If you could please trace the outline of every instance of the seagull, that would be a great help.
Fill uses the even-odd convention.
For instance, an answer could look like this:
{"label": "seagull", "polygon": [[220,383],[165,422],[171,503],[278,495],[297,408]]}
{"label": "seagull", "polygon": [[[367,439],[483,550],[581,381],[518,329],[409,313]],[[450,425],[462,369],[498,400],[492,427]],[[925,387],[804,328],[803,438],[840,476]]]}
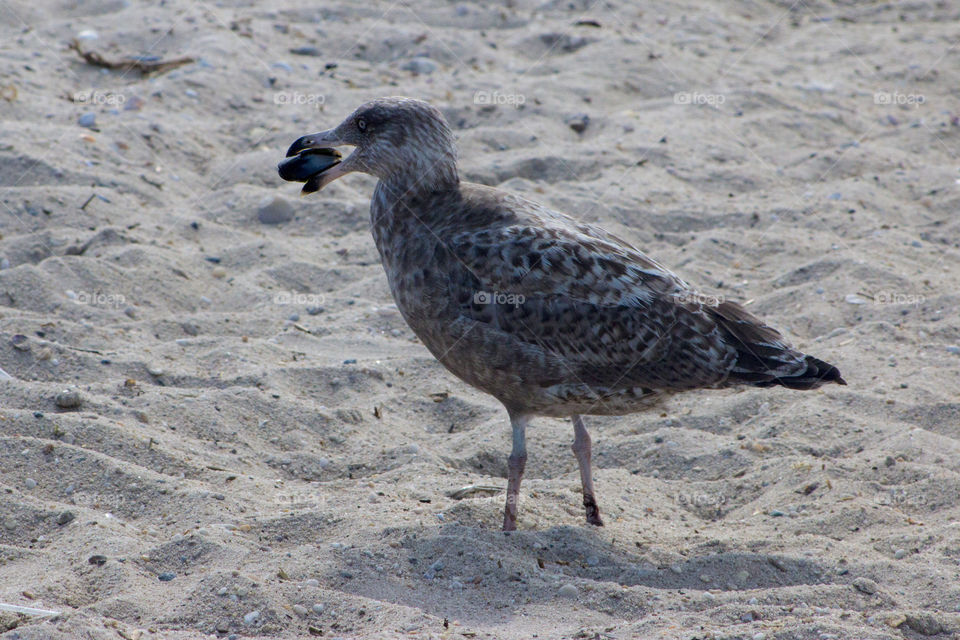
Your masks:
{"label": "seagull", "polygon": [[[502,530],[516,530],[519,491],[527,457],[525,432],[533,416],[570,417],[574,432],[572,449],[578,463],[587,524],[603,526],[591,473],[591,442],[582,415],[622,415],[644,410],[667,396],[692,389],[745,386],[810,390],[827,383],[846,384],[835,366],[794,349],[780,333],[732,301],[700,292],[628,242],[604,230],[506,191],[459,180],[455,137],[440,111],[426,102],[408,97],[387,97],[364,103],[335,128],[298,138],[278,167],[282,179],[304,183],[303,194],[311,193],[354,171],[378,177],[371,204],[371,230],[396,305],[413,332],[444,367],[463,381],[495,397],[506,409],[513,432]],[[355,147],[346,159],[335,148],[344,146]]]}

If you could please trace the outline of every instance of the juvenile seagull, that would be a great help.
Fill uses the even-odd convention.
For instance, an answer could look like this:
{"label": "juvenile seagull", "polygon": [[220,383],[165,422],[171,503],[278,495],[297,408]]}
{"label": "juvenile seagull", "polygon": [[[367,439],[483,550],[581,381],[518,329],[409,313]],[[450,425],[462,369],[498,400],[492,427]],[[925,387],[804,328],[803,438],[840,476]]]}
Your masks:
{"label": "juvenile seagull", "polygon": [[[641,410],[660,397],[685,390],[745,385],[808,390],[829,382],[846,384],[835,366],[791,348],[782,335],[735,303],[702,294],[629,243],[596,226],[586,224],[511,193],[459,180],[454,137],[441,112],[424,101],[394,96],[365,103],[334,129],[301,137],[293,143],[279,169],[285,180],[305,182],[304,193],[315,191],[355,170],[378,177],[371,205],[371,228],[396,304],[409,326],[436,358],[454,375],[498,399],[508,411],[513,437],[503,530],[515,530],[519,489],[526,460],[525,430],[532,416],[572,417],[574,436],[572,448],[578,462],[587,523],[602,526],[591,475],[591,441],[581,415],[621,415]],[[345,160],[331,148],[346,145],[356,148]]]}

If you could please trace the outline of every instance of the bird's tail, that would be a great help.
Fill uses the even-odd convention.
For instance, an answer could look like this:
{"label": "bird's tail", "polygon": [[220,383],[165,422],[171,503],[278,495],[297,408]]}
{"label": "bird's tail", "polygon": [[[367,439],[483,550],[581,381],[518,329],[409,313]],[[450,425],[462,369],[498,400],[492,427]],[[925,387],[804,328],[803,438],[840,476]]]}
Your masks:
{"label": "bird's tail", "polygon": [[727,382],[763,387],[768,387],[780,385],[791,389],[806,390],[813,389],[830,382],[846,385],[838,369],[829,363],[793,349],[777,331],[766,325],[737,304],[726,301],[710,309],[727,342],[737,350],[737,357]]}

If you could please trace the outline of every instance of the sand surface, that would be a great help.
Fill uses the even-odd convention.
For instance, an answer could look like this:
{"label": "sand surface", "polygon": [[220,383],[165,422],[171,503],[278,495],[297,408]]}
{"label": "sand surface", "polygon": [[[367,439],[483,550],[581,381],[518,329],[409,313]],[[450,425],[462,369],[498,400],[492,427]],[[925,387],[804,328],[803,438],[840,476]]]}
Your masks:
{"label": "sand surface", "polygon": [[[957,3],[737,2],[324,2],[0,1],[0,368],[0,563],[0,602],[59,611],[54,619],[0,612],[0,637],[6,639],[379,638],[950,638],[960,630],[960,250],[959,9]],[[569,421],[539,418],[532,429],[517,534],[499,532],[510,430],[501,406],[448,374],[413,337],[391,300],[367,224],[374,179],[354,174],[305,199],[274,170],[292,139],[336,124],[364,100],[396,93],[424,98],[442,108],[459,137],[463,177],[526,195],[629,239],[697,286],[748,305],[804,350],[838,365],[850,385],[803,393],[783,389],[689,392],[659,410],[620,418],[586,418],[594,439],[595,476],[605,529],[584,525]],[[95,68],[67,47],[72,38],[107,58],[193,56],[196,62],[154,76]],[[265,225],[257,216],[265,202],[288,221]],[[469,484],[496,487],[455,499],[448,494]]]}

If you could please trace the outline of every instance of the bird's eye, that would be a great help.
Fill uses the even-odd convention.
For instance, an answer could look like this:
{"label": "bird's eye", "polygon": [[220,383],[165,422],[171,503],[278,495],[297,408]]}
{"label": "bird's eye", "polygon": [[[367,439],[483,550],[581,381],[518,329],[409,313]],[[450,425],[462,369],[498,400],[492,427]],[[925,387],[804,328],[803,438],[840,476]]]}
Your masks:
{"label": "bird's eye", "polygon": [[367,124],[365,120],[363,119],[358,119],[356,124],[359,131],[363,132],[367,129]]}

